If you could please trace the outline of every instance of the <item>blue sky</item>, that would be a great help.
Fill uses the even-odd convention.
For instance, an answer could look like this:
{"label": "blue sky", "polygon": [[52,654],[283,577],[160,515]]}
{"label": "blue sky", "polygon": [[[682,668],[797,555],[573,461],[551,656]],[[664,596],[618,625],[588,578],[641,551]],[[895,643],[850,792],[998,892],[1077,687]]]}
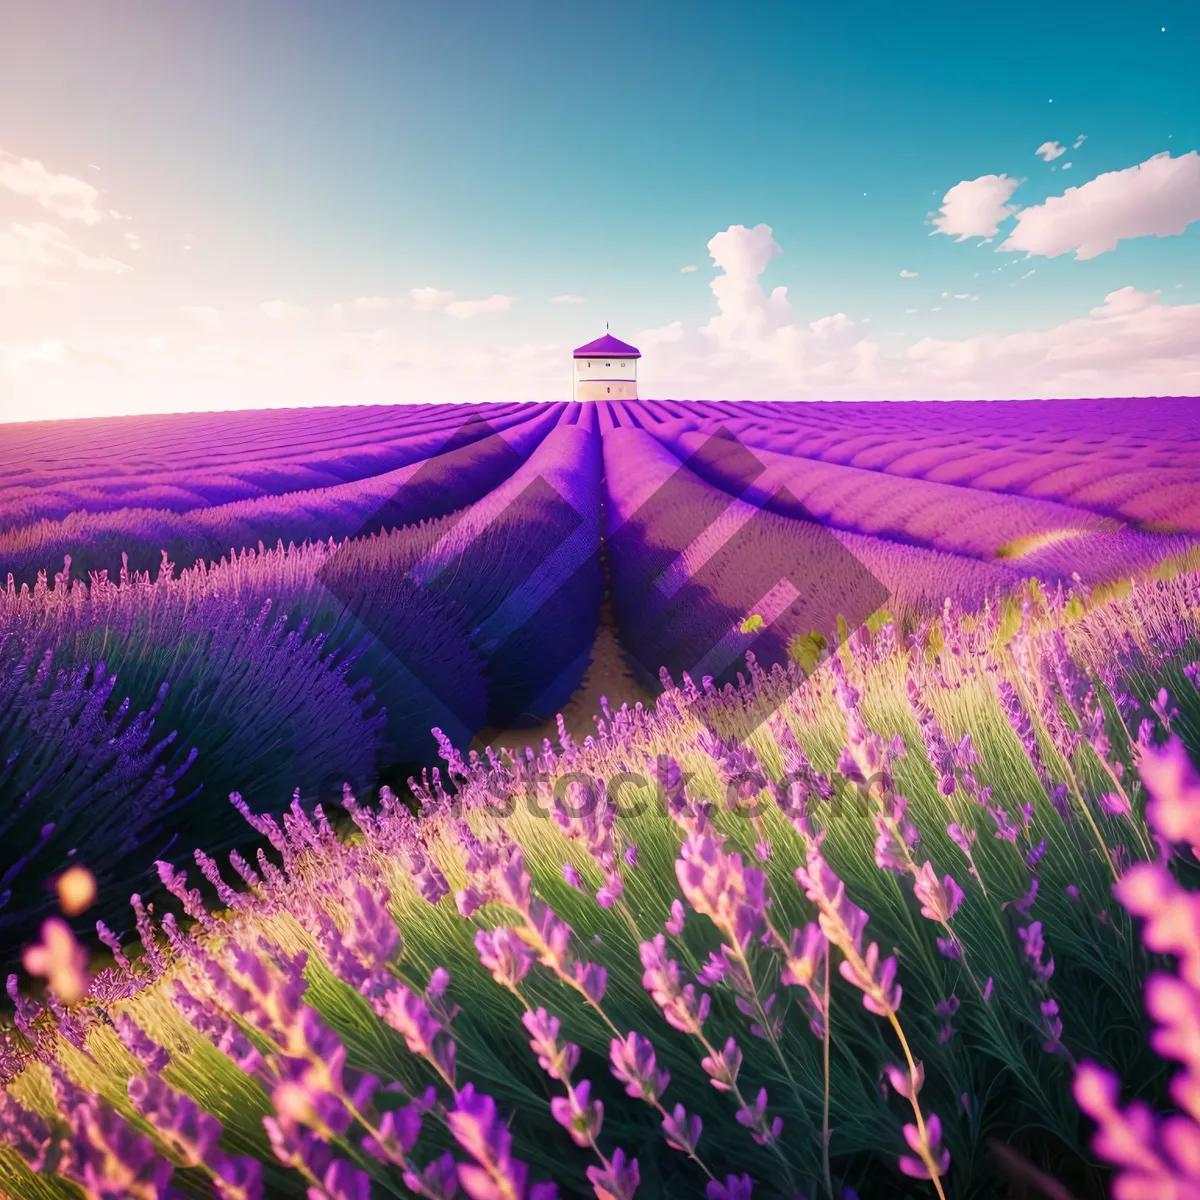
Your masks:
{"label": "blue sky", "polygon": [[[301,0],[46,2],[6,18],[9,57],[0,87],[0,146],[10,167],[10,189],[0,188],[0,229],[46,222],[72,238],[40,279],[25,253],[0,293],[6,365],[0,395],[14,417],[49,397],[56,416],[143,407],[192,361],[197,310],[211,346],[219,333],[238,403],[285,403],[291,384],[275,363],[236,375],[236,362],[283,354],[280,329],[259,335],[245,317],[272,299],[312,311],[284,324],[309,350],[328,335],[329,306],[371,296],[394,303],[346,314],[337,326],[397,347],[384,378],[329,398],[454,398],[489,381],[460,374],[437,395],[437,354],[469,350],[484,365],[491,348],[526,348],[529,398],[549,398],[561,353],[604,327],[627,337],[681,323],[684,331],[657,394],[686,394],[685,385],[735,386],[726,343],[706,375],[693,361],[712,349],[697,332],[716,314],[708,241],[731,226],[768,225],[780,250],[757,280],[766,291],[785,285],[794,327],[842,313],[889,358],[926,339],[948,342],[1052,328],[1082,318],[1120,288],[1160,294],[1156,307],[1200,305],[1200,221],[1172,236],[1135,236],[1092,258],[995,253],[997,244],[933,233],[930,220],[952,186],[993,174],[1020,180],[1010,204],[1028,208],[1107,173],[1200,149],[1200,11],[1194,3],[1012,3],[999,10],[931,2],[925,6],[673,3],[320,3]],[[101,190],[96,221],[62,219],[29,185],[11,186],[21,162]],[[762,346],[763,331],[746,355],[745,381],[778,396],[815,394],[813,371]],[[437,288],[464,299],[510,296],[509,308],[455,321],[443,311],[411,312],[411,288]],[[1156,371],[1155,378],[1191,383],[1192,362]],[[1034,152],[1049,141],[1067,149],[1051,162]],[[151,346],[153,388],[136,346]],[[1013,387],[1038,379],[1024,361]],[[76,250],[94,264],[70,271]]]}

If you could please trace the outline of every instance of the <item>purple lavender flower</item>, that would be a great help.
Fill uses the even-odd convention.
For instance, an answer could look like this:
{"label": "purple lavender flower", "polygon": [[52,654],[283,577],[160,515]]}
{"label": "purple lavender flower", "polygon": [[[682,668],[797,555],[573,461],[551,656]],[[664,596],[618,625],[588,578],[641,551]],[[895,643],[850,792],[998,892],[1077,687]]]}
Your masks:
{"label": "purple lavender flower", "polygon": [[454,1108],[447,1116],[450,1131],[458,1143],[476,1162],[457,1164],[458,1181],[471,1200],[557,1200],[557,1187],[552,1184],[538,1184],[528,1188],[528,1166],[511,1156],[511,1136],[504,1122],[499,1118],[494,1100],[485,1094],[476,1092],[474,1085],[468,1083],[456,1095]]}
{"label": "purple lavender flower", "polygon": [[1045,950],[1041,922],[1033,922],[1028,927],[1018,930],[1018,936],[1023,943],[1025,956],[1029,959],[1036,977],[1044,982],[1052,976],[1054,971],[1054,961],[1051,957],[1043,963],[1043,957]]}
{"label": "purple lavender flower", "polygon": [[736,1114],[736,1120],[750,1130],[752,1139],[760,1145],[772,1144],[777,1142],[783,1128],[783,1121],[779,1117],[769,1120],[767,1115],[768,1097],[766,1089],[762,1088],[758,1093],[753,1107],[741,1107]]}
{"label": "purple lavender flower", "polygon": [[913,884],[914,893],[921,905],[921,914],[929,920],[946,923],[953,918],[964,898],[964,894],[958,884],[950,875],[946,875],[941,884],[938,883],[931,863],[927,860],[918,871]]}
{"label": "purple lavender flower", "polygon": [[[428,1163],[419,1174],[412,1168],[406,1169],[403,1174],[404,1183],[414,1192],[441,1200],[448,1200],[456,1194],[458,1186],[457,1164],[449,1151]],[[549,1193],[552,1200],[554,1193]]]}
{"label": "purple lavender flower", "polygon": [[263,1200],[263,1174],[262,1163],[257,1159],[247,1156],[219,1155],[211,1165],[214,1172],[213,1189],[217,1200]]}
{"label": "purple lavender flower", "polygon": [[593,1145],[600,1131],[603,1115],[603,1103],[590,1100],[590,1081],[586,1080],[570,1088],[566,1096],[556,1096],[551,1099],[550,1107],[553,1118],[566,1129],[575,1143],[582,1148]]}
{"label": "purple lavender flower", "polygon": [[605,1167],[590,1166],[587,1170],[587,1175],[594,1188],[597,1200],[632,1200],[640,1183],[640,1174],[636,1159],[627,1159],[623,1149],[617,1147],[608,1163]]}
{"label": "purple lavender flower", "polygon": [[682,985],[679,965],[667,955],[664,935],[658,933],[652,941],[641,943],[639,950],[644,971],[643,984],[663,1013],[668,1023],[683,1033],[699,1034],[708,1015],[711,1001],[707,993],[702,993],[698,1000],[693,984]]}
{"label": "purple lavender flower", "polygon": [[712,1086],[719,1091],[727,1092],[734,1089],[742,1061],[742,1053],[735,1040],[730,1036],[721,1051],[705,1057],[700,1064],[710,1077]]}
{"label": "purple lavender flower", "polygon": [[183,871],[178,871],[169,863],[159,860],[154,864],[165,888],[180,900],[187,915],[198,922],[207,930],[215,931],[220,927],[204,904],[200,891],[186,887],[187,873]]}
{"label": "purple lavender flower", "polygon": [[688,1154],[694,1154],[702,1131],[702,1119],[697,1115],[689,1115],[681,1104],[676,1104],[670,1114],[664,1115],[662,1127],[668,1146],[672,1148]]}
{"label": "purple lavender flower", "polygon": [[475,938],[475,945],[482,963],[491,973],[496,982],[507,988],[515,988],[527,974],[533,961],[534,953],[512,928],[500,927],[493,931],[478,931]]}
{"label": "purple lavender flower", "polygon": [[730,1175],[722,1182],[715,1180],[709,1181],[706,1187],[706,1200],[751,1200],[753,1193],[753,1181],[749,1175],[744,1174],[739,1176]]}
{"label": "purple lavender flower", "polygon": [[53,1142],[52,1131],[41,1117],[20,1105],[6,1090],[0,1089],[0,1141],[15,1150],[33,1171],[41,1171]]}
{"label": "purple lavender flower", "polygon": [[694,910],[709,917],[729,937],[743,949],[759,930],[764,916],[766,875],[759,870],[745,867],[739,853],[725,853],[717,837],[691,834],[684,844],[676,866],[676,874],[685,897]]}
{"label": "purple lavender flower", "polygon": [[580,1050],[577,1045],[570,1043],[559,1044],[560,1021],[548,1014],[544,1007],[534,1011],[527,1011],[522,1018],[522,1023],[531,1036],[530,1045],[538,1059],[539,1064],[551,1078],[569,1084],[571,1074],[578,1062]]}
{"label": "purple lavender flower", "polygon": [[410,1052],[419,1056],[429,1058],[434,1056],[435,1041],[443,1031],[440,1023],[434,1018],[426,1001],[411,989],[395,980],[386,992],[372,1000],[372,1004],[379,1016],[390,1026],[403,1035]]}
{"label": "purple lavender flower", "polygon": [[215,1117],[199,1108],[191,1098],[172,1088],[154,1073],[148,1073],[130,1078],[128,1085],[128,1094],[135,1108],[155,1129],[162,1140],[168,1144],[185,1166],[196,1166],[214,1161],[222,1126]]}
{"label": "purple lavender flower", "polygon": [[371,1178],[369,1174],[356,1168],[345,1159],[335,1159],[327,1169],[321,1181],[321,1188],[310,1187],[307,1192],[308,1200],[370,1200],[371,1192]]}
{"label": "purple lavender flower", "polygon": [[666,1069],[657,1067],[653,1044],[636,1032],[630,1032],[624,1040],[613,1038],[610,1045],[610,1060],[612,1073],[625,1087],[626,1094],[651,1104],[655,1104],[670,1083],[670,1074]]}
{"label": "purple lavender flower", "polygon": [[170,1061],[170,1054],[146,1034],[127,1013],[121,1013],[115,1019],[114,1026],[122,1042],[131,1055],[139,1061],[147,1071],[161,1072]]}
{"label": "purple lavender flower", "polygon": [[422,1116],[419,1103],[411,1103],[398,1109],[386,1111],[379,1120],[378,1127],[379,1137],[368,1136],[363,1139],[363,1149],[382,1162],[406,1166],[407,1158],[419,1136],[422,1124]]}
{"label": "purple lavender flower", "polygon": [[950,1154],[942,1148],[942,1129],[940,1120],[936,1114],[931,1114],[925,1119],[923,1130],[914,1124],[906,1124],[903,1128],[904,1138],[917,1157],[902,1155],[899,1160],[900,1169],[905,1174],[916,1179],[930,1179],[935,1171],[939,1177],[949,1168]]}
{"label": "purple lavender flower", "polygon": [[111,951],[118,966],[126,975],[132,976],[132,968],[129,960],[123,951],[119,937],[101,920],[96,923],[97,934],[101,942]]}
{"label": "purple lavender flower", "polygon": [[58,1067],[52,1067],[52,1083],[59,1110],[65,1115],[71,1134],[57,1167],[57,1173],[74,1181],[99,1200],[128,1200],[132,1197],[157,1197],[164,1192],[174,1169],[171,1163],[157,1154],[151,1139],[137,1133],[109,1104],[78,1089]]}
{"label": "purple lavender flower", "polygon": [[951,1021],[960,1007],[960,1002],[957,996],[953,994],[945,1001],[940,1002],[935,1005],[935,1013],[943,1019],[943,1025],[939,1028],[938,1035],[939,1042],[944,1044],[950,1040],[956,1032]]}
{"label": "purple lavender flower", "polygon": [[603,997],[607,986],[607,969],[598,963],[576,961],[573,965],[572,975],[581,990],[593,1003],[598,1004]]}

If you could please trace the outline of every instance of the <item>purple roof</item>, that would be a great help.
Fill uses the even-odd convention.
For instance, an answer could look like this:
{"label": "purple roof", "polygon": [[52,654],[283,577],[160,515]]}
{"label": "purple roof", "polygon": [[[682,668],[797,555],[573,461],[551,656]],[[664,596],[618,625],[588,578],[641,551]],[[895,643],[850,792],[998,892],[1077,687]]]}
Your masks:
{"label": "purple roof", "polygon": [[573,358],[594,358],[608,356],[618,356],[628,358],[641,358],[640,353],[637,348],[607,334],[576,349]]}

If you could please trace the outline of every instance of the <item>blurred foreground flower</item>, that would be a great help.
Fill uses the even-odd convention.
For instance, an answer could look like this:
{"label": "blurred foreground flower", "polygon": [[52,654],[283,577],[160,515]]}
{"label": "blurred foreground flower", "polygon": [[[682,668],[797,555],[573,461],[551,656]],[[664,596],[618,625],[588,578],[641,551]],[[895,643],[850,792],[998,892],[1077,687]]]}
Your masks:
{"label": "blurred foreground flower", "polygon": [[91,871],[81,865],[74,865],[60,876],[57,882],[57,890],[61,909],[68,916],[77,916],[90,907],[96,897],[96,881]]}
{"label": "blurred foreground flower", "polygon": [[59,918],[49,918],[42,924],[41,943],[26,948],[22,962],[29,974],[46,978],[50,988],[61,1002],[70,1005],[81,999],[86,992],[88,981],[87,971],[88,953],[79,944],[69,926]]}

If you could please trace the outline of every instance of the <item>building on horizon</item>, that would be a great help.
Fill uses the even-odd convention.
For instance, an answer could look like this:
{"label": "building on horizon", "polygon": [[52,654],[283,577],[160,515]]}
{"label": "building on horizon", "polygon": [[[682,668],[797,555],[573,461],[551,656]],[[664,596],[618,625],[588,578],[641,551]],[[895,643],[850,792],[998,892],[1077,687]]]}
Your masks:
{"label": "building on horizon", "polygon": [[574,350],[574,397],[576,401],[622,400],[637,399],[636,364],[641,355],[637,348],[610,335],[606,321],[606,331],[603,336]]}

